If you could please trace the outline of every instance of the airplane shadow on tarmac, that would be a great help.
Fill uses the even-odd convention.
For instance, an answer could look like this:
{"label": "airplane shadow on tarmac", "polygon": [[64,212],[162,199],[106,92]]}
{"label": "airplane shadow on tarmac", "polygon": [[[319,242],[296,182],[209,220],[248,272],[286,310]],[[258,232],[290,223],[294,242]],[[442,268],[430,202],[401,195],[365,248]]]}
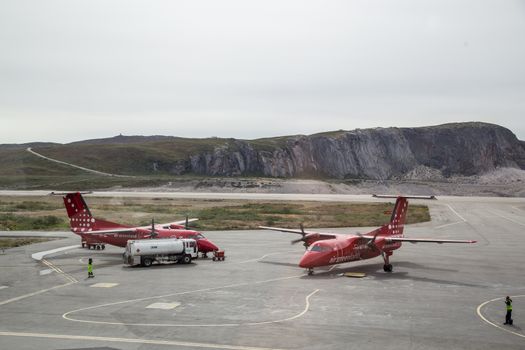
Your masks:
{"label": "airplane shadow on tarmac", "polygon": [[151,269],[155,270],[168,269],[173,269],[174,265],[177,265],[177,269],[179,269],[192,268],[197,266],[197,264],[193,263],[193,262],[188,264],[170,263],[154,263],[150,266],[148,267],[140,266],[142,265],[128,266],[129,265],[122,266],[122,270],[125,271],[131,271],[135,269]]}
{"label": "airplane shadow on tarmac", "polygon": [[342,269],[336,268],[330,271],[317,273],[311,276],[302,277],[325,279],[334,278],[334,275],[339,276],[346,272],[361,272],[366,273],[367,277],[371,277],[375,280],[390,280],[394,279],[399,280],[406,280],[422,282],[435,283],[445,285],[451,285],[467,287],[477,287],[484,288],[485,285],[476,284],[458,281],[440,279],[428,277],[424,277],[411,275],[409,271],[396,271],[396,267],[405,267],[415,269],[428,270],[428,275],[433,276],[432,271],[457,272],[458,270],[443,269],[428,267],[410,262],[404,262],[400,261],[394,264],[394,272],[387,273],[382,270],[382,264],[373,264],[363,265],[345,268]]}
{"label": "airplane shadow on tarmac", "polygon": [[[407,280],[432,283],[470,287],[486,287],[482,285],[456,281],[439,279],[427,277],[423,277],[411,275],[409,271],[396,271],[396,267],[403,267],[411,269],[415,269],[428,271],[430,276],[432,275],[432,271],[449,272],[457,272],[458,270],[431,267],[411,262],[397,261],[399,262],[394,263],[394,272],[390,273],[387,273],[382,270],[382,263],[376,263],[356,266],[342,267],[337,267],[331,270],[322,270],[323,268],[315,269],[315,273],[309,276],[307,275],[300,277],[303,279],[331,279],[341,277],[342,274],[346,272],[362,272],[376,280],[390,280],[394,279],[401,280]],[[298,268],[297,264],[269,261],[258,261],[261,263],[271,264],[276,265],[294,267]]]}

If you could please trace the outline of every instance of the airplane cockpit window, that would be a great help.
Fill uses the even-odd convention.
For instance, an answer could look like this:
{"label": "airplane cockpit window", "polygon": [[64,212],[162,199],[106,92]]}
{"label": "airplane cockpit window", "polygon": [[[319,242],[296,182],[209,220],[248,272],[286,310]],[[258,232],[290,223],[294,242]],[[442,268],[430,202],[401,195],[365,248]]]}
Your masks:
{"label": "airplane cockpit window", "polygon": [[330,249],[327,247],[325,247],[318,244],[316,244],[311,246],[310,245],[309,251],[322,252],[327,251]]}

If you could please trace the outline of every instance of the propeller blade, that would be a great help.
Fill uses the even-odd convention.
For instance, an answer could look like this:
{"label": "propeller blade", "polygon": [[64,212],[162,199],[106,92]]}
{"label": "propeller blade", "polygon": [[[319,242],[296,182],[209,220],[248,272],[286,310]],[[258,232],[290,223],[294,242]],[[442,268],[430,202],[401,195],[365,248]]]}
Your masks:
{"label": "propeller blade", "polygon": [[151,228],[151,238],[155,238],[157,236],[157,232],[155,230],[154,220],[152,217]]}
{"label": "propeller blade", "polygon": [[188,215],[186,215],[185,220],[185,228],[187,231],[189,226],[189,222],[188,219],[189,221]]}
{"label": "propeller blade", "polygon": [[292,244],[297,243],[301,241],[303,241],[303,245],[305,248],[306,249],[308,248],[308,244],[305,238],[306,236],[304,229],[304,227],[303,223],[300,223],[300,226],[302,238],[297,240],[294,240],[297,242],[292,241]]}
{"label": "propeller blade", "polygon": [[302,238],[298,239],[296,239],[291,241],[291,244],[296,244],[302,241],[304,242],[304,239]]}

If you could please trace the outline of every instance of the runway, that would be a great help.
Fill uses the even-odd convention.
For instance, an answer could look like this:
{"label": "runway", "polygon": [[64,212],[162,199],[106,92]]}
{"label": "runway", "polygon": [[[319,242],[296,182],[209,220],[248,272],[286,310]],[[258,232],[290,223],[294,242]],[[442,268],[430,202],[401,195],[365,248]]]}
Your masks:
{"label": "runway", "polygon": [[[108,247],[103,251],[76,249],[47,256],[40,262],[31,259],[31,254],[78,244],[78,236],[7,250],[0,258],[0,343],[2,348],[25,349],[75,349],[98,348],[123,349],[363,349],[524,349],[525,273],[522,268],[525,243],[525,199],[441,197],[436,201],[429,201],[432,222],[407,226],[406,236],[478,240],[476,245],[405,244],[390,258],[395,270],[390,274],[383,272],[380,258],[319,269],[312,277],[296,266],[303,252],[301,245],[291,246],[292,234],[267,231],[242,231],[204,232],[207,236],[225,250],[227,257],[223,263],[200,259],[189,265],[165,265],[148,268],[130,268],[121,263],[122,248]],[[501,297],[514,296],[514,327],[503,326],[505,308]],[[86,261],[89,256],[94,259],[95,279],[87,279]],[[346,271],[365,272],[366,278],[356,279],[340,276]],[[324,229],[329,232],[366,232],[366,228]],[[346,200],[359,201],[356,197],[349,196]],[[291,195],[289,200],[302,200]]]}

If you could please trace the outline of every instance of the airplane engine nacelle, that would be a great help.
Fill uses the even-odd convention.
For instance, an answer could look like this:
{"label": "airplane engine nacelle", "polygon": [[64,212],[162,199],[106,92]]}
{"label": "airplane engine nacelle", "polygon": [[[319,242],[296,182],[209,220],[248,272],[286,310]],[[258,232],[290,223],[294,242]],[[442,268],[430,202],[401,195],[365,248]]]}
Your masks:
{"label": "airplane engine nacelle", "polygon": [[323,239],[321,235],[318,233],[311,233],[304,236],[304,238],[305,244],[306,242],[309,246],[310,245],[315,242],[319,240]]}
{"label": "airplane engine nacelle", "polygon": [[168,227],[171,229],[185,229],[185,226],[183,225],[172,224]]}

